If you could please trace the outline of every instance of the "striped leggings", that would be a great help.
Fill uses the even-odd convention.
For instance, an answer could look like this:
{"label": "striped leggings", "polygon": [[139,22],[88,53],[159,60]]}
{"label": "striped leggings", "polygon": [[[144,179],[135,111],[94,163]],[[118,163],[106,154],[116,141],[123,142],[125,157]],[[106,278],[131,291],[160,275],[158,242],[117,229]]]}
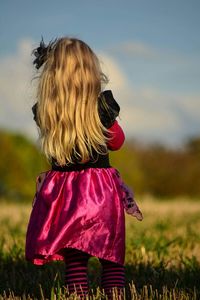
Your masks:
{"label": "striped leggings", "polygon": [[[82,298],[80,299],[85,299],[85,297],[88,293],[87,267],[88,260],[90,257],[90,255],[84,252],[74,249],[65,249],[65,261],[66,265],[65,282],[66,285],[70,294],[75,292]],[[123,290],[125,286],[125,275],[124,266],[118,264],[113,262],[100,259],[102,266],[102,271],[101,286],[104,290],[108,297],[108,299],[112,299],[112,289],[115,288],[115,293],[119,294],[119,299],[123,299]]]}

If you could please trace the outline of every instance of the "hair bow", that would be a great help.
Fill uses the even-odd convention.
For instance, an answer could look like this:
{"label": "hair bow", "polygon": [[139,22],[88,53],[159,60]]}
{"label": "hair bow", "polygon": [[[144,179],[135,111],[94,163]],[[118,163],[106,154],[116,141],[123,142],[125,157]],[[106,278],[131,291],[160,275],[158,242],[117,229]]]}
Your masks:
{"label": "hair bow", "polygon": [[54,41],[50,41],[48,45],[45,44],[42,36],[42,39],[40,43],[39,47],[33,50],[32,54],[36,57],[33,62],[33,63],[36,67],[36,69],[38,69],[43,65],[47,58],[47,54],[51,51],[57,40],[56,38]]}

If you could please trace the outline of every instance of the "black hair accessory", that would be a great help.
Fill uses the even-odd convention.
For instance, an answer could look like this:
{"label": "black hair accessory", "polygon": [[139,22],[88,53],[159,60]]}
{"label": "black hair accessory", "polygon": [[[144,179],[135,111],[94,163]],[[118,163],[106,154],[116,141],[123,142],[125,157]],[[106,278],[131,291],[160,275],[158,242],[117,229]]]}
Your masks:
{"label": "black hair accessory", "polygon": [[49,44],[47,45],[44,43],[43,36],[42,39],[40,43],[39,47],[33,50],[32,54],[36,57],[33,63],[36,67],[36,69],[38,69],[43,65],[47,58],[47,54],[50,52],[57,41],[57,39],[54,40],[49,42]]}
{"label": "black hair accessory", "polygon": [[118,116],[120,111],[120,107],[114,98],[111,90],[105,90],[107,91],[103,91],[99,96],[98,107],[99,116],[102,123],[106,128],[109,128],[114,124],[115,120]]}

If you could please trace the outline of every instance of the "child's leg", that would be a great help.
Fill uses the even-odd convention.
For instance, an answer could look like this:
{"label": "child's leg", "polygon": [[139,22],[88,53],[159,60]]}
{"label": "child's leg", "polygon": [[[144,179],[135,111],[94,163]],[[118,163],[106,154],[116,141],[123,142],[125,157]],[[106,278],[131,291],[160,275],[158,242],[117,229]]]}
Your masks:
{"label": "child's leg", "polygon": [[118,299],[123,299],[123,295],[125,286],[125,273],[124,266],[113,262],[101,259],[100,260],[103,269],[102,274],[102,288],[106,291],[104,292],[108,295],[109,299],[112,299],[112,289],[116,287],[115,291],[116,289],[118,293]]}
{"label": "child's leg", "polygon": [[66,265],[65,282],[67,287],[69,291],[69,293],[73,293],[75,292],[79,295],[83,296],[87,294],[88,292],[87,268],[87,266],[88,260],[90,256],[86,253],[75,249],[65,249],[65,261]]}

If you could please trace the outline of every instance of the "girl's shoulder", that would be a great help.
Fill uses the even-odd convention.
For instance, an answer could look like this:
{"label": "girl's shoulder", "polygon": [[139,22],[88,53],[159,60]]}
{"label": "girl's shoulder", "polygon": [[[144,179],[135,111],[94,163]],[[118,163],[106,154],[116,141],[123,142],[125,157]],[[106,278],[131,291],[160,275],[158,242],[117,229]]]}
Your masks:
{"label": "girl's shoulder", "polygon": [[120,107],[116,100],[114,98],[111,90],[105,90],[107,91],[103,91],[99,96],[98,103],[98,110],[100,119],[102,123],[106,128],[110,128],[114,123],[119,114],[120,110]]}

